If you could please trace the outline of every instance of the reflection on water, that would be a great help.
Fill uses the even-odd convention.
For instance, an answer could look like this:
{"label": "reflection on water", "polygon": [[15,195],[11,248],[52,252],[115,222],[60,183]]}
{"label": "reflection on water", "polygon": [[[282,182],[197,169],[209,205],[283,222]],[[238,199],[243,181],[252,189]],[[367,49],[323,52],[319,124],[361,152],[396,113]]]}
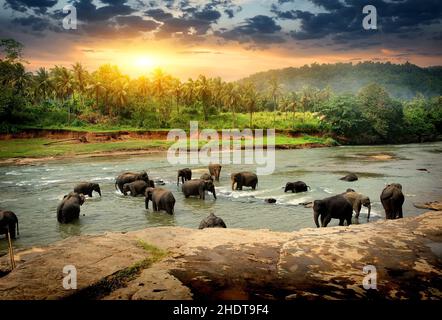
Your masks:
{"label": "reflection on water", "polygon": [[[25,166],[0,166],[0,208],[14,211],[19,216],[21,236],[16,242],[17,247],[45,244],[75,235],[102,233],[108,231],[128,231],[154,226],[181,226],[195,228],[211,210],[224,219],[229,228],[263,228],[282,231],[291,231],[306,227],[314,227],[311,208],[305,208],[299,204],[343,192],[350,187],[369,196],[372,201],[372,221],[383,218],[384,214],[379,198],[380,193],[385,184],[395,182],[402,183],[406,197],[404,216],[416,215],[424,211],[413,207],[412,202],[423,202],[440,198],[442,191],[440,183],[442,176],[441,153],[442,143],[365,147],[344,147],[297,150],[282,150],[276,152],[276,170],[271,176],[260,176],[257,190],[231,191],[230,174],[235,171],[244,170],[252,171],[255,167],[248,165],[227,165],[222,167],[220,183],[216,183],[218,200],[214,200],[213,195],[208,194],[205,201],[194,198],[185,199],[176,184],[176,167],[168,164],[165,153],[125,158],[104,158],[76,159]],[[170,216],[164,212],[153,212],[144,208],[144,197],[125,197],[115,190],[114,180],[117,173],[128,171],[147,170],[151,179],[165,181],[164,187],[172,191],[176,199],[175,216]],[[93,181],[100,184],[102,191],[102,199],[95,193],[93,198],[88,198],[82,207],[80,221],[69,225],[59,225],[56,219],[56,208],[60,200],[80,181]],[[295,194],[282,192],[286,181],[304,180],[311,188],[310,192]],[[338,179],[348,172],[355,172],[360,178],[357,182],[347,182]],[[202,166],[194,166],[194,176],[198,177],[207,170]],[[359,223],[366,223],[366,208],[363,208]],[[264,198],[277,198],[277,204],[264,203]],[[2,239],[0,243],[0,250],[6,250],[6,242]],[[332,221],[331,225],[337,225],[338,221]],[[424,168],[429,172],[416,170]]]}

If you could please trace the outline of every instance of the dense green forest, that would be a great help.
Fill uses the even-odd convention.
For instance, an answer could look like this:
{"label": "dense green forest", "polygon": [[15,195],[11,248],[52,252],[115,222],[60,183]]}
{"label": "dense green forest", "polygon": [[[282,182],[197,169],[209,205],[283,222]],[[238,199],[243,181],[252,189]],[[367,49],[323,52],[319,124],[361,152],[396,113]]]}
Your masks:
{"label": "dense green forest", "polygon": [[251,75],[243,80],[245,82],[250,81],[254,83],[259,91],[268,88],[268,78],[278,78],[285,92],[295,91],[299,91],[306,87],[313,87],[319,89],[330,88],[333,92],[341,94],[350,93],[355,94],[362,88],[372,83],[376,83],[384,88],[393,97],[403,99],[413,99],[418,93],[428,97],[438,96],[442,94],[442,66],[423,68],[407,62],[403,64],[395,64],[388,62],[385,63],[368,61],[355,64],[350,63],[320,64],[315,63],[298,68],[293,67],[277,70],[272,70]]}
{"label": "dense green forest", "polygon": [[[87,130],[118,129],[151,129],[188,128],[190,120],[200,120],[200,127],[221,128],[269,128],[284,129],[302,133],[316,133],[350,143],[374,143],[420,141],[438,139],[442,132],[442,101],[440,86],[441,80],[440,67],[423,69],[409,64],[404,65],[365,63],[354,66],[343,64],[322,66],[316,65],[289,70],[296,71],[299,79],[305,70],[303,86],[298,90],[290,90],[286,85],[285,71],[271,71],[266,78],[258,81],[260,74],[237,82],[226,82],[219,78],[211,78],[201,75],[194,79],[182,81],[158,69],[151,74],[133,79],[121,72],[117,66],[105,64],[93,71],[86,70],[79,62],[69,67],[55,66],[49,69],[41,68],[33,73],[26,70],[26,62],[22,56],[23,45],[11,39],[0,40],[1,56],[0,61],[0,130],[5,133],[26,128],[83,128]],[[344,93],[329,86],[318,88],[308,85],[313,73],[319,79],[334,78],[344,82],[349,71],[368,69],[367,74],[373,74],[372,68],[390,70],[386,72],[379,71],[372,81],[353,93]],[[399,80],[408,68],[410,75],[406,77],[417,94],[411,99],[399,99],[390,94],[389,85],[399,86],[405,79],[398,81],[392,80],[395,69],[403,71],[395,73]],[[425,83],[430,84],[427,90],[417,90]]]}

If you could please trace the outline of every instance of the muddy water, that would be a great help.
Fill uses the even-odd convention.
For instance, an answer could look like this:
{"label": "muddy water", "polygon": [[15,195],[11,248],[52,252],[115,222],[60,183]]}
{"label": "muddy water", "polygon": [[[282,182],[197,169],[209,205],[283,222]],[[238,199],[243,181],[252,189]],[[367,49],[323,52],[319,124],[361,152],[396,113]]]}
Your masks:
{"label": "muddy water", "polygon": [[[385,184],[395,182],[402,183],[406,197],[404,216],[416,215],[425,211],[413,207],[411,203],[439,199],[442,194],[442,143],[405,145],[342,147],[276,151],[276,169],[272,175],[260,176],[257,190],[231,191],[229,177],[232,172],[240,170],[255,170],[252,165],[224,165],[221,174],[221,180],[217,185],[217,201],[209,194],[204,201],[194,198],[185,199],[176,185],[176,167],[168,164],[164,153],[133,157],[77,159],[22,166],[0,166],[0,208],[15,211],[20,219],[20,236],[16,243],[17,247],[46,244],[75,235],[102,233],[108,231],[126,231],[157,226],[181,226],[195,228],[211,210],[224,219],[228,227],[253,229],[264,228],[281,231],[291,231],[306,227],[314,227],[311,208],[305,208],[298,204],[343,192],[349,187],[368,195],[373,202],[371,222],[383,218],[384,214],[379,199],[380,192]],[[161,179],[166,183],[164,187],[172,190],[177,200],[174,217],[162,212],[154,212],[144,209],[144,198],[125,197],[114,189],[115,175],[126,170],[147,170],[152,179]],[[73,189],[74,185],[81,181],[96,181],[102,186],[102,198],[94,194],[93,198],[88,198],[82,208],[80,220],[74,224],[60,225],[56,219],[56,208],[63,196]],[[282,189],[286,181],[304,180],[311,188],[309,192],[297,194],[284,193]],[[354,182],[345,182],[338,179],[348,172],[356,172],[361,179]],[[198,177],[207,170],[202,166],[193,166],[194,177]],[[354,223],[366,223],[366,208],[363,208],[359,221]],[[277,204],[265,204],[264,199],[270,197],[277,198]],[[0,250],[6,251],[6,241],[0,240]],[[416,170],[424,167],[429,172]],[[331,225],[337,225],[337,221],[332,221]]]}

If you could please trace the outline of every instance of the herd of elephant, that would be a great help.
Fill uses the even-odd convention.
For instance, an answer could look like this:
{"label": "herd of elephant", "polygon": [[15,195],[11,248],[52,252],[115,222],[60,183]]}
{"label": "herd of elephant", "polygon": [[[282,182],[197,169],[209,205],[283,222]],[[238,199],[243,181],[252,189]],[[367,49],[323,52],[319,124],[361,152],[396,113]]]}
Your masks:
{"label": "herd of elephant", "polygon": [[[317,227],[326,227],[332,219],[339,219],[339,225],[351,224],[353,212],[359,217],[362,206],[368,208],[367,222],[370,217],[371,205],[370,198],[352,189],[347,189],[344,193],[318,200],[313,201],[313,218]],[[169,214],[174,214],[175,198],[171,191],[160,187],[156,187],[154,181],[149,179],[148,173],[144,172],[126,172],[119,175],[115,181],[115,186],[123,195],[140,196],[145,196],[145,208],[149,209],[149,202],[152,202],[153,211],[165,211]],[[182,183],[181,189],[185,197],[196,196],[205,201],[206,192],[212,193],[215,200],[216,196],[214,181],[220,180],[221,164],[209,164],[209,172],[205,173],[198,179],[192,179],[192,172],[190,168],[178,169],[177,184]],[[99,184],[90,182],[84,182],[75,186],[73,192],[67,193],[57,208],[57,220],[61,223],[69,223],[79,218],[80,214],[80,207],[85,203],[85,196],[92,197],[93,192],[97,192],[101,197],[101,190]],[[380,199],[385,211],[386,219],[395,219],[403,217],[402,208],[405,199],[402,190],[402,186],[396,182],[386,186],[381,192]],[[17,216],[11,211],[0,210],[0,234],[10,234],[11,238],[15,238],[19,233]],[[255,190],[258,184],[258,176],[251,172],[231,173],[231,184],[232,190],[242,190],[244,186]],[[223,220],[212,213],[201,221],[199,229],[211,227],[227,227]],[[283,192],[290,192],[294,193],[307,192],[310,187],[303,181],[287,182]],[[340,179],[347,181],[354,181],[358,179],[355,174],[350,174]],[[270,198],[264,200],[269,203],[275,203],[276,199]]]}

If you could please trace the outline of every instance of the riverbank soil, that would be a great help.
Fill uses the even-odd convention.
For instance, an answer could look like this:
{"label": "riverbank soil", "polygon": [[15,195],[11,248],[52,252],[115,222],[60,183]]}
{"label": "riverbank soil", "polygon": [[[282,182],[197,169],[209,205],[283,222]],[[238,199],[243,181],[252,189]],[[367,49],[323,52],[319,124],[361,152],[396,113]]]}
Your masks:
{"label": "riverbank soil", "polygon": [[[17,268],[0,279],[0,299],[192,299],[203,300],[226,299],[308,299],[382,299],[390,300],[407,299],[442,299],[442,211],[432,211],[419,216],[347,227],[309,228],[294,232],[274,232],[266,230],[214,229],[199,230],[175,227],[160,227],[125,233],[109,233],[102,235],[73,237],[49,246],[16,251]],[[63,289],[63,267],[71,264],[76,267],[78,288],[74,290]],[[364,266],[376,267],[376,290],[363,288]],[[7,268],[8,256],[0,259],[1,268]]]}
{"label": "riverbank soil", "polygon": [[[102,157],[132,155],[139,155],[165,151],[175,142],[167,140],[168,131],[130,131],[108,132],[89,132],[58,130],[31,130],[14,134],[0,134],[0,165],[17,164],[28,164],[36,162],[55,160],[77,157]],[[275,149],[284,149],[314,148],[334,145],[334,140],[329,138],[299,134],[290,136],[286,133],[278,133],[275,139]],[[199,147],[204,146],[208,141],[198,140]],[[264,149],[266,146],[266,140],[264,140]]]}

